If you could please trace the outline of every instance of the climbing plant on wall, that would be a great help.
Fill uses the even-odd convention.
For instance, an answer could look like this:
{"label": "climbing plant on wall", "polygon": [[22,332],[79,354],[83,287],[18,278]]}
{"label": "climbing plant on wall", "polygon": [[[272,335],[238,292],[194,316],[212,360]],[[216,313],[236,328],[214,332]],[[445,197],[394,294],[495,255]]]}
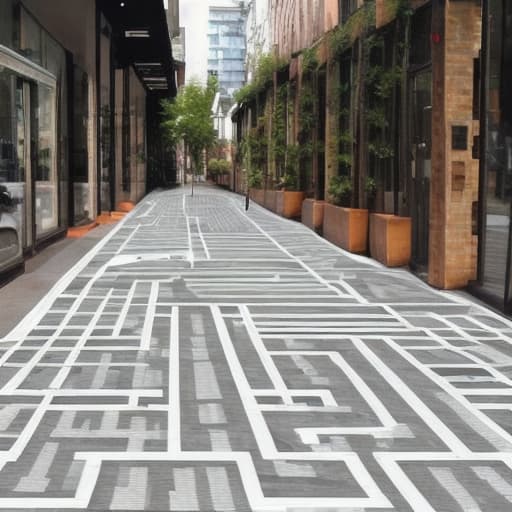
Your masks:
{"label": "climbing plant on wall", "polygon": [[276,177],[279,179],[285,172],[286,154],[287,128],[286,124],[287,118],[288,84],[285,83],[279,86],[276,93],[276,100],[274,106],[272,118],[272,132],[271,147],[272,155],[276,168]]}
{"label": "climbing plant on wall", "polygon": [[[355,202],[360,203],[359,193],[366,193],[364,174],[372,178],[372,194],[376,185],[390,189],[394,174],[400,106],[398,101],[400,86],[404,79],[402,63],[407,46],[403,28],[412,11],[408,0],[382,0],[381,5],[381,15],[389,22],[384,29],[375,30],[375,1],[367,1],[349,17],[347,21],[332,32],[330,36],[331,57],[340,62],[339,109],[339,130],[335,143],[338,148],[339,175],[353,174],[355,182]],[[351,68],[348,78],[342,75],[347,68]]]}
{"label": "climbing plant on wall", "polygon": [[315,88],[315,74],[318,67],[318,62],[315,49],[311,48],[304,51],[302,55],[302,77],[301,86],[299,94],[298,119],[299,125],[298,135],[299,148],[299,168],[301,187],[305,191],[309,189],[311,185],[312,173],[312,159],[314,151],[314,143],[313,135],[317,116]]}

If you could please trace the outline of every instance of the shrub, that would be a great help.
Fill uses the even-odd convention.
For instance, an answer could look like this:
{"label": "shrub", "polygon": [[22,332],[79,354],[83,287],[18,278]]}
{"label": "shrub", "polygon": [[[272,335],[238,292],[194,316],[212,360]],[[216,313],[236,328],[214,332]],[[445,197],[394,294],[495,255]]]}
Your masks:
{"label": "shrub", "polygon": [[248,174],[248,184],[249,188],[261,189],[263,182],[263,174],[261,170],[251,170]]}
{"label": "shrub", "polygon": [[214,176],[218,175],[220,172],[220,161],[217,159],[213,158],[209,160],[208,165],[208,170],[211,175]]}
{"label": "shrub", "polygon": [[329,182],[328,193],[333,203],[334,204],[340,206],[347,206],[349,205],[352,192],[352,183],[350,177],[346,176],[332,176]]}

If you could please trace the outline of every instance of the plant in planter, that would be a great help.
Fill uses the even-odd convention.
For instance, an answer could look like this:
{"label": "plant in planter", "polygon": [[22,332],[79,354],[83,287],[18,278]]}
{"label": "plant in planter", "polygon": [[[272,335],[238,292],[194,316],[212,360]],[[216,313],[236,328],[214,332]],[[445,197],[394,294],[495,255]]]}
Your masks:
{"label": "plant in planter", "polygon": [[298,145],[290,145],[290,144],[285,147],[285,153],[284,174],[279,179],[277,186],[277,188],[295,191],[299,190],[298,170],[300,149]]}
{"label": "plant in planter", "polygon": [[263,182],[263,174],[261,170],[253,169],[249,171],[248,176],[248,187],[251,189],[261,189]]}
{"label": "plant in planter", "polygon": [[263,173],[260,169],[253,169],[248,170],[247,177],[247,184],[248,190],[250,194],[251,199],[261,205],[264,203],[264,199],[263,180],[264,180]]}
{"label": "plant in planter", "polygon": [[365,190],[367,201],[368,209],[372,212],[375,208],[375,201],[377,193],[377,183],[374,177],[367,176],[365,182]]}
{"label": "plant in planter", "polygon": [[324,208],[324,215],[323,232],[325,237],[333,243],[351,252],[360,253],[365,253],[367,249],[368,219],[368,211],[364,209],[350,208],[349,205],[351,197],[352,185],[350,177],[346,176],[335,176],[331,178],[328,189],[329,196],[333,204],[326,204]]}
{"label": "plant in planter", "polygon": [[299,190],[299,176],[298,169],[300,148],[296,145],[287,145],[285,155],[285,172],[280,178],[277,187],[279,190],[276,194],[276,212],[281,215],[288,218],[295,218],[301,216],[304,193]]}
{"label": "plant in planter", "polygon": [[210,177],[216,181],[219,174],[220,167],[219,166],[219,160],[214,158],[211,158],[208,162],[208,170]]}
{"label": "plant in planter", "polygon": [[276,185],[279,190],[296,190],[297,186],[297,181],[296,176],[294,176],[290,174],[283,174],[279,179],[277,185]]}
{"label": "plant in planter", "polygon": [[231,168],[231,164],[225,159],[219,159],[218,162],[218,175],[222,181],[222,185],[226,186],[227,185],[225,182],[226,177],[230,174]]}
{"label": "plant in planter", "polygon": [[352,183],[350,177],[346,176],[332,176],[329,182],[328,193],[333,204],[338,206],[342,206],[349,207],[352,193]]}

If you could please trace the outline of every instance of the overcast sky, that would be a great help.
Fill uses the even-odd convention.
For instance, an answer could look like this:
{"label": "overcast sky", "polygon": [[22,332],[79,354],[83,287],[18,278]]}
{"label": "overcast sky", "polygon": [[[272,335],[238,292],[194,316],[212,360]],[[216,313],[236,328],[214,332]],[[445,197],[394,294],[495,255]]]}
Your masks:
{"label": "overcast sky", "polygon": [[185,27],[186,53],[186,79],[187,83],[191,78],[198,78],[201,82],[205,83],[207,78],[207,73],[208,41],[207,37],[208,25],[208,0],[180,0],[180,26]]}

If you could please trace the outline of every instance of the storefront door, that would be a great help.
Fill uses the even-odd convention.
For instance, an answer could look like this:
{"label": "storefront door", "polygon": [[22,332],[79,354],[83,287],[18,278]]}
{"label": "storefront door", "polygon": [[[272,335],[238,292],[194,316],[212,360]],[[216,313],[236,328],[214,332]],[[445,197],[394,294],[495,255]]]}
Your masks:
{"label": "storefront door", "polygon": [[512,100],[510,92],[510,85],[512,78],[512,4],[505,0],[493,0],[484,4],[484,28],[483,49],[484,75],[482,91],[484,100],[481,118],[484,146],[481,152],[480,190],[479,275],[479,292],[489,300],[508,312],[512,312]]}
{"label": "storefront door", "polygon": [[54,77],[40,67],[29,62],[0,45],[0,266],[1,273],[22,260],[23,253],[31,250],[36,242],[58,227],[58,187],[56,153],[56,82]]}
{"label": "storefront door", "polygon": [[428,264],[429,240],[429,211],[431,168],[431,150],[432,130],[431,126],[432,104],[432,73],[430,68],[414,74],[411,80],[412,102],[411,153],[411,181],[414,200],[412,206],[413,236],[412,259],[414,266],[427,269]]}

